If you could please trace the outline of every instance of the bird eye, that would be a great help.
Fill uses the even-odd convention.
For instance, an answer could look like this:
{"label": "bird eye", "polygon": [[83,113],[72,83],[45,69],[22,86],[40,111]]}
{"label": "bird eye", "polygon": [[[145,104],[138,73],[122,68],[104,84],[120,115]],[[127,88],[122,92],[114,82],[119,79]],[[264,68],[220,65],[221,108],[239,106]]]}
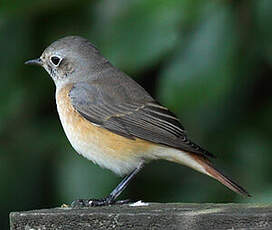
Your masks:
{"label": "bird eye", "polygon": [[58,66],[60,64],[61,58],[57,56],[52,56],[50,59],[52,63],[56,66]]}

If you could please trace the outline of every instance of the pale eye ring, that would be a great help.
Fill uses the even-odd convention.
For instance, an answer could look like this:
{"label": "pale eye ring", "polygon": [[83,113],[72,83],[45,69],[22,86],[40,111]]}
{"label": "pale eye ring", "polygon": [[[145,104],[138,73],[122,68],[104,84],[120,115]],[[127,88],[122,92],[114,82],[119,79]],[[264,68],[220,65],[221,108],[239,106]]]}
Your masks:
{"label": "pale eye ring", "polygon": [[54,55],[50,57],[50,60],[53,65],[57,67],[57,65],[58,67],[62,59],[58,56]]}

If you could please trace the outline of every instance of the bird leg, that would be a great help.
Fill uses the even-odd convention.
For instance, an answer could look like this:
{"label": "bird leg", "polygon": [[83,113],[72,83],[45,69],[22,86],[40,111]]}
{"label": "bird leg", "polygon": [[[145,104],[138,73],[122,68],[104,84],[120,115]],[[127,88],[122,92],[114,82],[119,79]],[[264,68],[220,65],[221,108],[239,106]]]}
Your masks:
{"label": "bird leg", "polygon": [[106,206],[116,204],[125,204],[130,202],[130,200],[124,200],[116,201],[117,198],[128,185],[129,183],[142,168],[143,167],[143,163],[141,163],[141,164],[122,180],[117,186],[107,197],[100,199],[82,199],[76,200],[71,203],[71,207],[74,208],[89,207],[102,206]]}

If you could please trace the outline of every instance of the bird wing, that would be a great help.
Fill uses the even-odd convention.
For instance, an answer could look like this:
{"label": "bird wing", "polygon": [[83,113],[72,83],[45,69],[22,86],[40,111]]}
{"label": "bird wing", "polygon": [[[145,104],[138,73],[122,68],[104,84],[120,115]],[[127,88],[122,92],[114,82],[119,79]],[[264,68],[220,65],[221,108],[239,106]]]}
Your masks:
{"label": "bird wing", "polygon": [[187,138],[183,127],[176,116],[165,107],[161,105],[153,99],[145,92],[135,98],[133,94],[133,90],[119,84],[114,89],[115,85],[110,85],[104,82],[102,84],[98,82],[86,83],[77,83],[70,91],[69,95],[74,109],[80,113],[84,118],[93,123],[112,132],[130,139],[140,138],[152,142],[169,146],[175,148],[204,156],[213,156],[213,155],[192,142]]}

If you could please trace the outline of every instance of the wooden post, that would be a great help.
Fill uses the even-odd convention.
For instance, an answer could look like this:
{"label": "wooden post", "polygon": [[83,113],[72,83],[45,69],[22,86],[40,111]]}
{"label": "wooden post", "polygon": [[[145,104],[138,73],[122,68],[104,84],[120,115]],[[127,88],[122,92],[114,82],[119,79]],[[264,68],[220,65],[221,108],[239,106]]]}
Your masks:
{"label": "wooden post", "polygon": [[272,229],[272,205],[256,204],[194,204],[172,203],[149,203],[148,205],[143,205],[136,206],[126,205],[115,205],[107,207],[98,207],[77,209],[65,208],[58,208],[37,210],[21,212],[14,212],[10,213],[10,230],[49,230],[62,229],[69,230],[74,229],[79,230],[84,229],[96,229],[100,230],[113,229],[135,230],[140,229],[162,229],[166,230],[171,229],[188,229],[193,230],[202,229],[206,230],[215,229],[219,230],[222,229],[234,230],[241,229]]}

